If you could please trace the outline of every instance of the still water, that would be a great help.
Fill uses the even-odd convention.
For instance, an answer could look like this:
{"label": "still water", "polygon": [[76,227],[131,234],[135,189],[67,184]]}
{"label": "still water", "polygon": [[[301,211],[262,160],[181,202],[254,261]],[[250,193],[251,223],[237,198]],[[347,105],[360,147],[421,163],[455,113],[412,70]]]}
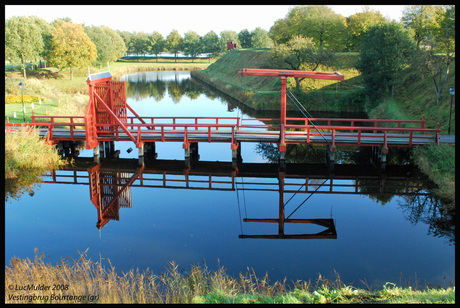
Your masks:
{"label": "still water", "polygon": [[[337,163],[331,172],[324,162],[324,148],[295,147],[287,157],[286,173],[279,173],[276,164],[276,148],[271,145],[244,143],[241,148],[242,164],[237,174],[231,168],[230,144],[199,143],[199,160],[187,171],[184,164],[184,151],[181,143],[156,143],[157,160],[146,164],[140,171],[137,165],[137,150],[133,143],[125,142],[114,145],[121,151],[119,160],[103,161],[101,166],[91,166],[92,151],[82,151],[80,162],[72,170],[60,170],[43,178],[45,182],[35,185],[34,192],[5,203],[5,259],[7,264],[12,257],[33,258],[35,248],[44,253],[47,261],[54,263],[67,256],[75,258],[88,249],[87,256],[94,261],[107,260],[120,272],[138,268],[161,274],[172,260],[187,271],[191,265],[205,263],[210,270],[222,266],[233,276],[252,270],[260,277],[267,273],[271,282],[278,280],[303,280],[315,282],[319,274],[334,281],[337,273],[345,284],[364,287],[362,280],[373,286],[380,286],[388,281],[400,284],[431,284],[445,286],[455,282],[455,229],[453,218],[443,211],[441,202],[432,196],[422,176],[396,152],[389,156],[386,172],[381,173],[369,163],[366,149],[337,153]],[[172,72],[148,72],[126,75],[128,103],[138,114],[146,116],[220,116],[252,118],[260,116],[190,78],[190,72],[176,71]],[[104,210],[91,200],[90,179],[97,175],[105,200]]]}

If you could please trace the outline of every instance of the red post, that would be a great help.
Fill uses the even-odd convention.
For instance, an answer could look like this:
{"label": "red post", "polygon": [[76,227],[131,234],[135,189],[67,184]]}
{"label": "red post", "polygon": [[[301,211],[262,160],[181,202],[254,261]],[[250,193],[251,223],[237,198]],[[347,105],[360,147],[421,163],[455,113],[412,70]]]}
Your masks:
{"label": "red post", "polygon": [[436,136],[436,144],[439,145],[440,143],[440,135],[439,122],[437,123]]}
{"label": "red post", "polygon": [[281,77],[281,122],[280,124],[286,125],[286,77]]}
{"label": "red post", "polygon": [[285,137],[286,114],[286,77],[282,76],[281,79],[281,103],[280,110],[281,108],[280,123],[280,138],[279,151],[284,152],[286,151],[286,147],[285,140],[284,135]]}
{"label": "red post", "polygon": [[7,121],[6,126],[7,130],[7,134],[9,134],[11,130],[10,126],[11,126],[9,121],[9,117],[7,117]]}
{"label": "red post", "polygon": [[285,177],[285,173],[283,172],[279,172],[279,217],[278,221],[279,225],[278,227],[278,231],[280,235],[284,235],[285,212],[285,195],[284,191]]}

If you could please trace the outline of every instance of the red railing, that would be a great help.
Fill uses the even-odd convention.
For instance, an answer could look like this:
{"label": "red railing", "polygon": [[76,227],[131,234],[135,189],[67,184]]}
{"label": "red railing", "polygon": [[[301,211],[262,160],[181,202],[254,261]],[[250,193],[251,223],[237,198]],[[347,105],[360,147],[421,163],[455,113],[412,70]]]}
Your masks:
{"label": "red railing", "polygon": [[[420,124],[420,128],[425,128],[426,121],[422,115],[422,120],[399,120],[377,119],[364,119],[332,118],[287,118],[286,122],[290,121],[291,122],[303,122],[305,127],[306,128],[312,125],[308,123],[314,123],[317,127],[319,122],[324,126],[337,126],[332,124],[335,122],[340,122],[342,127],[347,121],[351,127],[355,127],[370,126],[364,124],[372,123],[372,126],[377,127],[381,127],[380,124],[396,125],[396,127],[401,128],[403,124]],[[279,129],[279,124],[249,124],[251,122],[277,122],[279,123],[279,119],[273,118],[259,118],[255,119],[241,119],[241,123],[240,127],[245,128],[265,128],[270,129],[274,128]]]}
{"label": "red railing", "polygon": [[[230,142],[236,145],[236,132],[240,137],[244,135],[274,137],[265,142],[272,142],[279,135],[279,141],[284,143],[289,138],[288,144],[300,144],[305,143],[324,144],[324,140],[317,140],[321,137],[334,146],[339,137],[355,138],[353,142],[339,142],[343,145],[381,145],[388,146],[388,139],[407,139],[399,146],[412,146],[419,140],[430,140],[434,136],[425,133],[435,134],[435,141],[438,145],[440,133],[439,122],[436,129],[425,129],[425,119],[419,120],[352,119],[324,118],[286,118],[290,122],[303,122],[303,124],[267,124],[267,122],[279,122],[279,119],[268,118],[254,119],[242,119],[235,117],[127,117],[127,122],[122,131],[119,124],[92,124],[96,127],[105,127],[114,133],[110,135],[101,135],[97,137],[102,141],[109,140],[120,140],[120,134],[128,128],[130,133],[137,134],[135,139],[138,146],[141,142],[168,141],[183,141],[187,147],[191,132],[196,136],[201,136],[200,140],[210,142]],[[46,132],[48,141],[75,139],[75,133],[87,130],[84,116],[32,116],[32,123],[10,123],[7,118],[6,133],[10,131],[12,126],[18,126],[22,125],[39,127],[39,131]],[[56,138],[52,135],[59,132],[71,133],[69,138]],[[372,137],[381,139],[374,143],[363,140]],[[179,133],[183,133],[182,137],[175,138],[170,136]],[[49,119],[48,122],[36,122],[37,119]],[[402,127],[406,125],[416,125],[421,127]],[[212,138],[225,135],[227,138]],[[302,137],[297,141],[293,140],[294,137]],[[331,125],[337,121],[342,125]],[[152,135],[160,133],[160,137]],[[264,142],[264,138],[260,138],[260,142]],[[395,127],[382,126],[378,125],[389,125]],[[250,124],[257,121],[262,123]],[[142,123],[135,123],[135,121],[142,121]],[[317,123],[324,123],[327,125],[321,125]]]}

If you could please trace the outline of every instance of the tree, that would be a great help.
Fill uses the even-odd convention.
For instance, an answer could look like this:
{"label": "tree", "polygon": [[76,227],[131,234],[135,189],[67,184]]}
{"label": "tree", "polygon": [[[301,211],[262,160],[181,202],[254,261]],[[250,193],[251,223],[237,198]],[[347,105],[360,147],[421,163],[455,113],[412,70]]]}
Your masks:
{"label": "tree", "polygon": [[[332,59],[332,54],[324,49],[321,51],[313,41],[313,38],[308,38],[300,36],[296,36],[290,40],[285,44],[279,44],[274,47],[271,52],[271,57],[272,63],[278,67],[294,70],[306,69],[310,71],[315,71],[320,64],[328,64]],[[296,88],[300,90],[300,82],[305,78],[300,78],[296,77]]]}
{"label": "tree", "polygon": [[175,62],[177,62],[177,55],[180,50],[181,52],[183,39],[182,37],[177,30],[172,30],[170,34],[167,37],[166,42],[167,50],[175,54]]}
{"label": "tree", "polygon": [[366,34],[369,28],[381,22],[385,22],[385,19],[381,13],[370,9],[366,6],[362,12],[356,13],[352,15],[347,18],[347,23],[348,35],[347,46],[348,50],[355,51],[360,50],[360,46],[362,41]]}
{"label": "tree", "polygon": [[251,47],[254,48],[271,48],[274,46],[273,42],[269,36],[267,31],[266,30],[259,27],[258,27],[252,32],[251,39]]}
{"label": "tree", "polygon": [[252,43],[251,40],[252,36],[251,31],[250,33],[248,29],[243,29],[238,33],[238,37],[241,44],[241,48],[250,48],[252,47]]}
{"label": "tree", "polygon": [[341,15],[335,13],[330,7],[319,5],[309,5],[307,6],[295,6],[290,10],[284,20],[277,20],[270,30],[270,36],[276,43],[281,44],[286,43],[295,36],[300,35],[306,37],[311,37],[321,50],[324,48],[329,49],[342,50],[345,48],[346,24],[346,19]]}
{"label": "tree", "polygon": [[51,24],[50,24],[53,30],[61,26],[62,24],[67,22],[72,23],[72,21],[70,17],[66,17],[62,18],[58,18],[52,21]]}
{"label": "tree", "polygon": [[88,27],[84,27],[85,31],[96,46],[97,52],[96,64],[100,66],[104,65],[108,63],[115,62],[118,58],[123,56],[126,51],[126,47],[124,42],[122,38],[113,30],[106,26],[92,26]]}
{"label": "tree", "polygon": [[164,51],[166,46],[166,42],[162,34],[157,31],[154,31],[149,37],[151,49],[150,48],[150,53],[155,54],[156,58],[157,63],[158,61],[158,54],[159,54]]}
{"label": "tree", "polygon": [[112,46],[110,38],[101,27],[95,26],[88,26],[84,28],[85,32],[94,44],[95,44],[97,52],[97,57],[95,61],[95,65],[101,66],[109,62],[111,50]]}
{"label": "tree", "polygon": [[[43,19],[39,17],[33,16],[30,17],[34,22],[40,29],[42,37],[43,43],[43,49],[41,53],[40,54],[41,58],[45,61],[43,63],[44,67],[46,67],[46,61],[48,60],[48,56],[50,51],[51,45],[52,31],[52,27]],[[41,59],[40,60],[40,68],[41,66]]]}
{"label": "tree", "polygon": [[400,23],[394,22],[388,22],[375,25],[369,29],[365,38],[364,38],[357,67],[362,73],[368,94],[373,100],[384,93],[386,88],[392,95],[396,95],[394,88],[397,83],[402,71],[409,62],[410,57],[415,49],[415,43],[408,31]]}
{"label": "tree", "polygon": [[275,21],[274,25],[270,28],[269,33],[270,36],[273,41],[277,44],[283,44],[287,43],[292,36],[289,32],[289,23],[287,19],[287,18],[283,19],[279,19]]}
{"label": "tree", "polygon": [[13,64],[20,64],[23,74],[25,80],[26,78],[26,65],[28,62],[35,63],[39,60],[44,45],[42,35],[39,27],[35,23],[33,19],[28,17],[12,17],[6,21],[5,28],[5,58],[9,60]]}
{"label": "tree", "polygon": [[184,34],[183,43],[182,42],[183,50],[184,54],[189,56],[192,58],[192,62],[193,62],[197,55],[201,53],[202,48],[201,39],[199,35],[196,32],[192,31],[188,31],[188,32]]}
{"label": "tree", "polygon": [[132,50],[139,56],[141,55],[145,55],[151,48],[150,42],[148,34],[142,31],[143,32],[138,32],[133,34],[133,37],[131,43]]}
{"label": "tree", "polygon": [[70,80],[73,80],[73,69],[76,67],[81,68],[86,67],[96,60],[97,56],[97,50],[95,45],[84,31],[83,27],[81,25],[65,22],[53,30],[50,56],[51,58],[51,64],[54,65],[60,69],[69,67],[70,71]]}
{"label": "tree", "polygon": [[123,40],[125,45],[127,49],[126,53],[131,54],[133,49],[132,42],[133,44],[133,38],[134,38],[132,33],[127,31],[120,31],[118,30],[116,31]]}
{"label": "tree", "polygon": [[432,35],[434,30],[439,27],[437,21],[436,7],[431,5],[413,5],[409,6],[406,6],[403,11],[403,15],[401,19],[402,22],[405,27],[414,31],[414,38],[416,42],[417,49],[421,48],[420,47],[420,43],[427,39]]}
{"label": "tree", "polygon": [[127,50],[127,46],[126,46],[122,37],[114,30],[106,26],[101,26],[101,27],[111,40],[111,49],[109,61],[111,62],[115,62],[120,58],[124,56]]}
{"label": "tree", "polygon": [[344,50],[345,44],[344,46],[346,30],[346,20],[344,16],[337,14],[330,8],[326,6],[315,5],[305,7],[305,16],[301,19],[301,23],[299,26],[299,34],[309,37],[312,37],[320,49],[327,48],[327,49]]}
{"label": "tree", "polygon": [[208,53],[209,57],[217,57],[219,54],[221,50],[219,45],[220,41],[218,35],[213,31],[211,31],[206,34],[205,35],[202,40],[203,47],[203,51],[204,53]]}
{"label": "tree", "polygon": [[240,43],[238,35],[235,31],[229,30],[223,30],[220,34],[220,43],[221,51],[224,52],[227,50],[227,42],[229,41],[233,41],[236,45],[237,47],[241,47],[241,43]]}
{"label": "tree", "polygon": [[439,27],[433,27],[431,33],[426,36],[430,38],[425,40],[425,42],[427,49],[419,50],[418,56],[414,58],[417,66],[421,71],[432,79],[436,96],[436,105],[441,101],[442,95],[447,83],[450,71],[450,66],[455,59],[455,6],[438,6],[436,12],[436,23]]}

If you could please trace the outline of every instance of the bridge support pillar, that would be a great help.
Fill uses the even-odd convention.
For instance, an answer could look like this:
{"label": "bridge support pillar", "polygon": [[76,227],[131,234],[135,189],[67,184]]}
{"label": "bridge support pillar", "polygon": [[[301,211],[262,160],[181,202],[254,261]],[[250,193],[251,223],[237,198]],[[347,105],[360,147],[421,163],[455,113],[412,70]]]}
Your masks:
{"label": "bridge support pillar", "polygon": [[326,147],[326,158],[329,163],[334,163],[335,159],[335,146],[328,144]]}
{"label": "bridge support pillar", "polygon": [[62,145],[63,147],[64,153],[64,157],[69,157],[70,153],[70,142],[68,141],[63,141]]}
{"label": "bridge support pillar", "polygon": [[237,169],[238,165],[242,163],[241,148],[241,142],[238,142],[236,148],[232,147],[232,169],[235,170]]}
{"label": "bridge support pillar", "polygon": [[147,142],[145,143],[144,144],[144,155],[147,160],[155,160],[157,157],[156,149],[156,145],[155,142]]}
{"label": "bridge support pillar", "polygon": [[387,157],[388,151],[388,147],[384,146],[381,147],[375,146],[372,149],[371,157],[371,161],[380,171],[384,171],[385,170]]}
{"label": "bridge support pillar", "polygon": [[105,153],[105,158],[109,158],[111,153],[111,146],[110,142],[106,141],[105,143],[104,141]]}
{"label": "bridge support pillar", "polygon": [[139,157],[138,161],[139,159],[139,166],[144,166],[145,161],[144,160],[144,145],[143,142],[139,148],[138,149]]}
{"label": "bridge support pillar", "polygon": [[279,171],[282,172],[286,171],[286,159],[285,157],[286,151],[280,151],[279,154],[280,154],[279,161]]}
{"label": "bridge support pillar", "polygon": [[198,150],[198,142],[194,142],[190,143],[190,159],[193,161],[198,161],[200,157]]}
{"label": "bridge support pillar", "polygon": [[120,152],[119,150],[115,151],[115,145],[114,141],[102,141],[93,149],[94,155],[94,161],[98,160],[101,158],[107,159],[112,158],[118,158]]}
{"label": "bridge support pillar", "polygon": [[100,152],[99,143],[98,145],[94,147],[93,152],[94,153],[93,160],[96,164],[99,164],[100,162]]}
{"label": "bridge support pillar", "polygon": [[58,153],[64,157],[74,157],[74,158],[78,157],[80,153],[79,150],[76,149],[77,146],[76,145],[77,143],[73,141],[61,141],[57,143],[57,145]]}
{"label": "bridge support pillar", "polygon": [[336,152],[335,146],[329,144],[327,145],[326,146],[326,163],[330,172],[333,172],[334,168],[335,156],[335,150]]}
{"label": "bridge support pillar", "polygon": [[199,157],[198,150],[198,142],[190,142],[186,148],[184,148],[185,163],[186,167],[186,168],[190,168],[192,163],[198,161],[200,156]]}
{"label": "bridge support pillar", "polygon": [[100,142],[98,146],[96,147],[99,147],[99,153],[101,158],[105,158],[105,146],[104,142]]}

